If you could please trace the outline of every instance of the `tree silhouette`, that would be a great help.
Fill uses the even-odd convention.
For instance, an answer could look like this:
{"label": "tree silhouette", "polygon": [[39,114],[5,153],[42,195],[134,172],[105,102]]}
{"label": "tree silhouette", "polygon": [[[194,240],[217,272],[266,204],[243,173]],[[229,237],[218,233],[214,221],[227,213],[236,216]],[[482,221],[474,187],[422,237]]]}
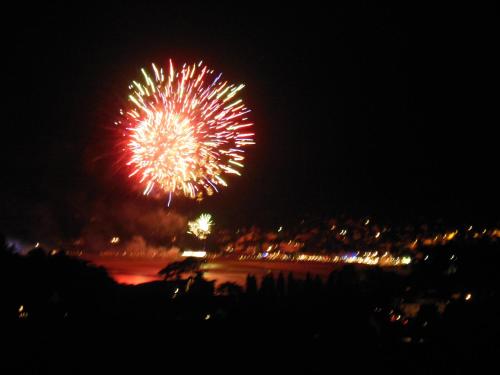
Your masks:
{"label": "tree silhouette", "polygon": [[292,272],[291,271],[288,275],[288,294],[289,296],[293,296],[297,294],[298,290],[298,286],[296,281],[294,277]]}
{"label": "tree silhouette", "polygon": [[262,296],[269,297],[275,297],[276,293],[275,283],[274,278],[272,273],[269,273],[263,278],[261,287],[259,292]]}
{"label": "tree silhouette", "polygon": [[310,272],[307,272],[306,277],[304,284],[304,291],[307,296],[311,296],[312,295],[314,286],[312,276]]}
{"label": "tree silhouette", "polygon": [[248,274],[246,280],[246,291],[247,295],[251,296],[255,296],[257,292],[257,283],[256,279],[254,275]]}
{"label": "tree silhouette", "polygon": [[314,293],[317,295],[319,295],[322,293],[323,289],[323,284],[322,280],[319,275],[316,275],[313,282]]}
{"label": "tree silhouette", "polygon": [[277,293],[279,297],[284,297],[285,295],[285,281],[284,276],[282,272],[280,272],[278,276],[277,283]]}
{"label": "tree silhouette", "polygon": [[197,270],[196,275],[193,279],[192,285],[189,291],[190,295],[194,296],[203,297],[209,297],[213,295],[214,289],[214,281],[210,281],[206,280],[203,276],[203,272]]}
{"label": "tree silhouette", "polygon": [[326,283],[326,287],[328,291],[329,294],[333,294],[336,284],[336,280],[337,276],[336,272],[332,271],[331,271],[329,275]]}
{"label": "tree silhouette", "polygon": [[163,276],[164,280],[179,279],[183,273],[189,273],[197,271],[201,267],[201,262],[196,258],[192,257],[188,257],[181,261],[174,262],[169,264],[158,272],[158,274]]}
{"label": "tree silhouette", "polygon": [[237,283],[231,282],[225,282],[220,285],[217,289],[218,294],[229,296],[236,297],[240,296],[243,292],[243,288],[239,285]]}

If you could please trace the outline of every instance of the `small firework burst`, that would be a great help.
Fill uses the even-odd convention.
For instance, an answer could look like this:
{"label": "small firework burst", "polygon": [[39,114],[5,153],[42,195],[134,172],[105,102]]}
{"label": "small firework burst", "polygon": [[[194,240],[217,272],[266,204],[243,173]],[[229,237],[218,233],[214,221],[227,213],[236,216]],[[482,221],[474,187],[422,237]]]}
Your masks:
{"label": "small firework burst", "polygon": [[209,214],[201,214],[196,220],[188,222],[188,233],[193,235],[200,239],[206,239],[211,232],[211,227],[215,224],[212,220],[212,216]]}

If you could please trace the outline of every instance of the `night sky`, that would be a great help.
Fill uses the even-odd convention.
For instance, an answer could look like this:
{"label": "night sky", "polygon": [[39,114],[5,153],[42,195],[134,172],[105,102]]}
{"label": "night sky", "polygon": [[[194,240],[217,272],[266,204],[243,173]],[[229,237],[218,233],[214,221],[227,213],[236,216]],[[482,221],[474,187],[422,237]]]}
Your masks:
{"label": "night sky", "polygon": [[117,166],[117,133],[112,126],[125,102],[129,82],[139,76],[139,68],[172,60],[178,63],[203,61],[232,82],[247,84],[242,96],[252,112],[257,145],[248,148],[248,157],[242,178],[229,178],[230,187],[200,203],[180,198],[174,201],[174,209],[187,214],[203,211],[213,212],[221,224],[271,224],[308,215],[373,215],[395,220],[443,217],[450,220],[498,220],[498,164],[498,69],[495,9],[486,7],[465,8],[390,5],[352,2],[329,9],[318,6],[305,9],[306,3],[281,8],[251,6],[252,2],[196,5],[121,5],[91,6],[82,2],[67,9],[57,5],[19,6],[4,15],[9,20],[2,27],[4,69],[2,81],[3,94],[1,223],[0,231],[13,231],[34,225],[35,212],[50,215],[74,231],[87,204],[93,200],[142,200]]}

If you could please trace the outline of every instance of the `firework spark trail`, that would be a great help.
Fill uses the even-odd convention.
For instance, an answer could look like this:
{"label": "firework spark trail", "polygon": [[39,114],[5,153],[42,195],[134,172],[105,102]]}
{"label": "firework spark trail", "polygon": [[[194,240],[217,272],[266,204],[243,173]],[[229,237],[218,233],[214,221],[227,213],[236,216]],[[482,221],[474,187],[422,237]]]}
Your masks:
{"label": "firework spark trail", "polygon": [[[215,72],[202,64],[185,65],[177,73],[171,60],[166,73],[152,64],[152,77],[146,70],[140,69],[143,77],[142,83],[135,81],[128,88],[132,91],[128,98],[132,106],[126,111],[122,111],[126,128],[127,148],[131,155],[127,163],[132,169],[129,177],[137,175],[146,195],[154,191],[161,191],[169,195],[169,204],[173,195],[182,195],[192,198],[201,198],[219,191],[220,186],[228,186],[222,175],[227,174],[241,175],[239,169],[243,167],[244,147],[255,143],[253,139],[254,133],[249,131],[252,124],[246,116],[250,111],[237,94],[244,88],[243,84],[236,85],[220,80],[221,73],[207,84]],[[119,121],[115,124],[120,125],[124,121]]]}

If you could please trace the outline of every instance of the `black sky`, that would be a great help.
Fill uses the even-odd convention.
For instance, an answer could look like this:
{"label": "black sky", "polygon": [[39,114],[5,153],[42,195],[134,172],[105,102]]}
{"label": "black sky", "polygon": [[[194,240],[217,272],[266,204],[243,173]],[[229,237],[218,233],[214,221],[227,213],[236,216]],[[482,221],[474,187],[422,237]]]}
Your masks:
{"label": "black sky", "polygon": [[32,211],[44,206],[70,220],[79,205],[94,199],[138,199],[126,180],[116,170],[111,126],[126,96],[128,83],[137,76],[140,67],[173,59],[179,63],[203,61],[232,81],[245,83],[244,99],[253,112],[257,145],[250,150],[244,176],[233,180],[226,191],[199,204],[179,199],[177,209],[187,212],[211,210],[224,223],[272,223],[309,214],[333,214],[376,215],[389,218],[438,217],[460,220],[498,220],[498,190],[498,97],[497,20],[494,6],[408,6],[366,1],[326,7],[304,4],[284,7],[260,6],[245,3],[190,5],[179,4],[91,5],[81,1],[73,5],[16,6],[10,10],[2,29],[5,66],[3,76],[2,193],[0,197],[2,227],[29,225]]}

